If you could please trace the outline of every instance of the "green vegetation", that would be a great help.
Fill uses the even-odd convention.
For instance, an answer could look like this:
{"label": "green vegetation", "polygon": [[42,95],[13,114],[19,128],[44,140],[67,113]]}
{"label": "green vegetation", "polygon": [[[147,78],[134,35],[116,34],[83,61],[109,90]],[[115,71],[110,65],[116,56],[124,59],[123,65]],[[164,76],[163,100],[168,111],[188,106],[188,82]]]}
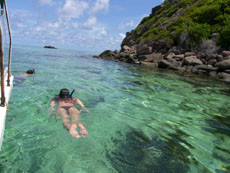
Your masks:
{"label": "green vegetation", "polygon": [[210,25],[206,24],[192,23],[194,24],[189,25],[188,30],[188,34],[190,37],[191,45],[196,45],[203,39],[208,39],[211,35],[211,30]]}
{"label": "green vegetation", "polygon": [[142,40],[152,40],[156,41],[164,39],[165,40],[169,40],[170,44],[177,45],[182,44],[184,40],[181,40],[182,35],[186,35],[188,46],[192,47],[197,45],[202,41],[200,40],[210,39],[213,33],[219,33],[219,38],[217,44],[222,46],[224,48],[230,48],[230,0],[180,0],[175,1],[171,0],[166,0],[164,4],[161,8],[157,8],[153,15],[144,18],[139,25],[133,32],[133,34],[138,33],[138,35],[134,41],[139,42]]}
{"label": "green vegetation", "polygon": [[228,25],[227,25],[221,30],[220,35],[219,44],[223,47],[229,47],[230,43],[230,24]]}
{"label": "green vegetation", "polygon": [[149,20],[150,18],[150,16],[146,16],[148,17],[144,17],[141,22],[140,24],[142,24]]}

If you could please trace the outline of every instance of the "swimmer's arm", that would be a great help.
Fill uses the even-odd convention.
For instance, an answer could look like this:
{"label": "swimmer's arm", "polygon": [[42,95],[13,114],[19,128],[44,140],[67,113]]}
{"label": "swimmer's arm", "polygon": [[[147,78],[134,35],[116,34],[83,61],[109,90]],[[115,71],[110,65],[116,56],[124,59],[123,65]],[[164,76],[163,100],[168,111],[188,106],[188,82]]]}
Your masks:
{"label": "swimmer's arm", "polygon": [[23,78],[28,76],[28,74],[20,74],[16,77],[22,77]]}
{"label": "swimmer's arm", "polygon": [[84,104],[78,99],[76,97],[75,100],[74,98],[75,102],[83,108],[85,108]]}
{"label": "swimmer's arm", "polygon": [[50,104],[52,111],[54,111],[55,101],[53,98],[50,102]]}
{"label": "swimmer's arm", "polygon": [[88,112],[87,107],[86,109],[84,105],[79,99],[75,98],[75,102],[82,107],[82,109],[86,111],[87,112]]}

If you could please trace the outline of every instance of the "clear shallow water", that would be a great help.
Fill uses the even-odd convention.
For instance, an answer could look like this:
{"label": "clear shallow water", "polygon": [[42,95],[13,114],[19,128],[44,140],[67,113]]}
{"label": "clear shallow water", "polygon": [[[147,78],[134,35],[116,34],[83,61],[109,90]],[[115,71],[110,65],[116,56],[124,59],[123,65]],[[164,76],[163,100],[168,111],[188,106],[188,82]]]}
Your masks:
{"label": "clear shallow water", "polygon": [[[55,173],[98,172],[102,173],[113,172],[218,172],[230,172],[230,154],[229,150],[230,142],[230,101],[229,86],[219,83],[215,83],[207,79],[193,78],[189,79],[175,74],[149,70],[139,67],[92,58],[91,53],[57,49],[57,50],[29,47],[15,46],[13,50],[13,59],[12,66],[14,77],[28,69],[35,68],[37,76],[29,77],[22,83],[15,82],[9,105],[9,112],[7,116],[5,134],[2,149],[0,153],[0,172],[20,172]],[[75,91],[74,96],[79,98],[89,108],[90,113],[81,115],[81,120],[87,128],[89,133],[87,138],[73,139],[62,126],[62,122],[49,117],[49,100],[58,93],[60,89],[65,87]]]}

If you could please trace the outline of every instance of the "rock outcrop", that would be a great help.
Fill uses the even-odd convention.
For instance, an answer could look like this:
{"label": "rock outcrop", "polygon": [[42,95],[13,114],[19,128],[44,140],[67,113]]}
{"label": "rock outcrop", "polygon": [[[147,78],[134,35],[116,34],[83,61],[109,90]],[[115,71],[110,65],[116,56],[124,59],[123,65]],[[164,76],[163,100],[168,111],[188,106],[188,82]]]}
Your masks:
{"label": "rock outcrop", "polygon": [[56,47],[48,45],[49,46],[44,46],[44,48],[54,49],[58,49]]}
{"label": "rock outcrop", "polygon": [[[158,68],[190,72],[195,74],[206,75],[230,83],[230,42],[228,38],[230,34],[229,25],[225,25],[221,16],[226,16],[230,17],[230,14],[225,14],[224,9],[230,8],[230,4],[220,1],[218,1],[216,6],[211,6],[211,4],[204,3],[205,0],[182,1],[180,0],[165,0],[164,3],[152,9],[152,13],[141,21],[137,28],[127,33],[121,44],[121,49],[118,51],[107,50],[95,57],[120,62],[124,62],[134,64],[149,64],[154,68]],[[203,4],[203,6],[199,6],[198,4]]]}
{"label": "rock outcrop", "polygon": [[173,52],[168,52],[165,54],[160,53],[148,52],[150,54],[146,54],[146,47],[143,48],[143,51],[139,51],[144,54],[138,54],[138,51],[134,47],[129,48],[126,44],[120,51],[115,51],[107,50],[102,53],[98,56],[95,57],[118,62],[124,62],[132,64],[140,64],[147,65],[152,64],[152,67],[164,69],[168,69],[180,71],[184,71],[189,72],[194,74],[205,75],[218,79],[222,80],[230,84],[230,51],[224,51],[220,54],[205,55],[201,55],[194,52],[185,52],[177,55],[178,51]]}

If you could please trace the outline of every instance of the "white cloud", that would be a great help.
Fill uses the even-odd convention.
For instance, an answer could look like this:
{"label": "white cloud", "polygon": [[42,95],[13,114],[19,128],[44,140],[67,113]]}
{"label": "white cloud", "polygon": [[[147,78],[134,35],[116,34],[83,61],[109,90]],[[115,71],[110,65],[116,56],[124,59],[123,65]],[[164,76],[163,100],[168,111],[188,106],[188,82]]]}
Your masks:
{"label": "white cloud", "polygon": [[34,29],[35,32],[39,32],[44,31],[47,29],[41,26],[36,26]]}
{"label": "white cloud", "polygon": [[126,24],[127,27],[134,27],[135,25],[134,21],[133,20],[127,23]]}
{"label": "white cloud", "polygon": [[137,26],[137,24],[132,20],[130,21],[125,23],[121,23],[119,26],[119,30],[120,29],[133,28]]}
{"label": "white cloud", "polygon": [[19,28],[23,28],[27,26],[21,23],[17,22],[17,23],[14,24]]}
{"label": "white cloud", "polygon": [[47,27],[52,28],[59,28],[61,24],[59,22],[55,22],[53,23],[48,23]]}
{"label": "white cloud", "polygon": [[52,6],[53,4],[53,0],[39,0],[37,3],[38,7],[44,6],[49,5],[47,6]]}
{"label": "white cloud", "polygon": [[78,0],[66,0],[66,1],[63,8],[59,8],[57,12],[60,17],[73,18],[79,18],[82,14],[83,16],[84,11],[88,8],[89,4],[86,2]]}
{"label": "white cloud", "polygon": [[24,10],[12,10],[10,14],[10,16],[11,20],[19,22],[17,21],[19,21],[23,23],[25,23],[37,17],[39,15],[36,15],[28,11]]}
{"label": "white cloud", "polygon": [[100,27],[102,28],[99,28],[98,33],[99,36],[106,36],[107,34],[107,32],[105,28],[104,27]]}
{"label": "white cloud", "polygon": [[96,17],[90,17],[86,22],[82,24],[83,28],[88,29],[92,29],[92,28],[96,23],[97,21]]}
{"label": "white cloud", "polygon": [[91,38],[96,39],[100,39],[103,37],[101,36],[106,36],[107,34],[107,33],[106,29],[102,26],[94,26],[90,32],[91,34]]}
{"label": "white cloud", "polygon": [[107,11],[109,7],[109,0],[97,0],[95,3],[95,4],[92,8],[90,12],[91,14],[95,14],[96,12],[104,10]]}
{"label": "white cloud", "polygon": [[123,39],[124,39],[126,35],[122,33],[119,33],[119,36]]}
{"label": "white cloud", "polygon": [[[15,40],[23,40],[26,42],[37,45],[50,44],[57,44],[54,46],[73,47],[76,45],[83,45],[81,49],[86,49],[86,44],[93,50],[100,49],[104,49],[105,46],[114,47],[115,44],[119,45],[118,41],[117,42],[115,40],[121,40],[122,36],[117,35],[114,40],[108,39],[111,37],[112,33],[107,31],[107,27],[96,17],[96,12],[108,10],[109,4],[109,0],[83,1],[85,0],[63,0],[63,4],[59,8],[57,12],[58,16],[53,19],[46,17],[42,19],[40,15],[35,11],[31,12],[24,10],[25,11],[15,10],[11,13],[12,34],[14,35]],[[94,14],[87,11],[88,7],[92,7]],[[52,8],[58,4],[54,4],[54,0],[52,0],[53,4]],[[38,0],[37,0],[37,2],[43,2]],[[80,19],[78,18],[83,17]]]}
{"label": "white cloud", "polygon": [[10,16],[11,26],[12,30],[17,31],[19,33],[23,31],[28,29],[31,26],[36,24],[38,22],[35,20],[37,17],[38,16],[28,11],[24,10],[12,10],[11,14],[10,12]]}
{"label": "white cloud", "polygon": [[101,24],[97,22],[97,18],[94,16],[90,16],[92,17],[89,17],[87,21],[82,24],[80,24],[80,28],[84,30],[87,30],[88,34],[87,36],[91,38],[92,39],[101,39],[102,37],[107,35],[107,32],[104,26]]}
{"label": "white cloud", "polygon": [[79,25],[77,22],[73,22],[72,24],[75,29],[76,29],[80,26]]}

